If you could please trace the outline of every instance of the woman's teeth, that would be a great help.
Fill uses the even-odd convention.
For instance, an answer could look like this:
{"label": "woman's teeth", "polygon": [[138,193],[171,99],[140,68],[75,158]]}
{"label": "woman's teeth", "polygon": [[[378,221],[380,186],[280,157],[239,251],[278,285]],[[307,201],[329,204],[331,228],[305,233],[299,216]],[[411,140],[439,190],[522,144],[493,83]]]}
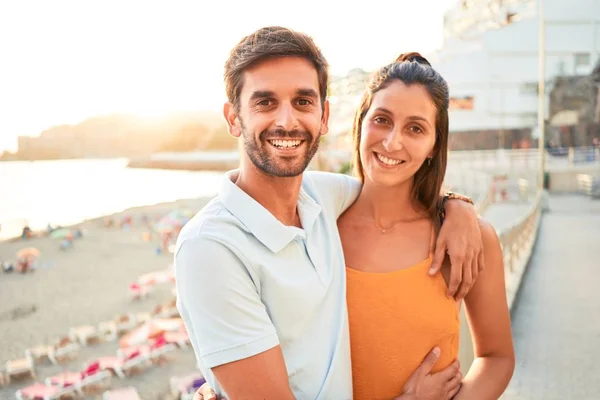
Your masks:
{"label": "woman's teeth", "polygon": [[397,160],[386,157],[378,153],[375,153],[378,159],[383,163],[391,166],[398,165],[404,162],[403,160]]}

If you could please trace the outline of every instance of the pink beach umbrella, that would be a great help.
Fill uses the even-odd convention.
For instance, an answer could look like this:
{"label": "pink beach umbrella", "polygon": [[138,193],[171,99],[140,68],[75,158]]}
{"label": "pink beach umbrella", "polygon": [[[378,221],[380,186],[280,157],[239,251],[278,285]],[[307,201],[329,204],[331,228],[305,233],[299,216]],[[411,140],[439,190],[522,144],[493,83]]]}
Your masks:
{"label": "pink beach umbrella", "polygon": [[184,327],[183,320],[180,318],[167,318],[163,319],[153,319],[144,323],[124,336],[119,341],[120,348],[125,348],[145,343],[149,340],[157,337],[164,333],[164,332],[177,331]]}
{"label": "pink beach umbrella", "polygon": [[32,262],[36,260],[40,255],[40,251],[38,249],[31,247],[27,247],[29,248],[24,248],[18,251],[16,254],[17,259],[23,259],[29,261],[27,262]]}

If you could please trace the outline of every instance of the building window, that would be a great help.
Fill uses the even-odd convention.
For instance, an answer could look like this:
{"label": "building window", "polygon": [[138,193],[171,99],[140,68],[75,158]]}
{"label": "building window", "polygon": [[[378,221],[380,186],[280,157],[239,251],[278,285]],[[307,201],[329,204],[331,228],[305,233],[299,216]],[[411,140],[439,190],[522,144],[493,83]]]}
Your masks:
{"label": "building window", "polygon": [[574,55],[575,61],[575,67],[585,66],[589,66],[591,61],[591,58],[589,53],[577,53]]}
{"label": "building window", "polygon": [[454,96],[449,99],[450,100],[449,109],[452,110],[474,110],[474,96]]}

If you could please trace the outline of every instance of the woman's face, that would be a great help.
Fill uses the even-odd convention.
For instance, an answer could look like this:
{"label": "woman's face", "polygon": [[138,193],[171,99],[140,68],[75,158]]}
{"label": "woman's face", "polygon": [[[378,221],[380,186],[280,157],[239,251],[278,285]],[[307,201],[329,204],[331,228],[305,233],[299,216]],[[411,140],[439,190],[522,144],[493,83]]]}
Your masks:
{"label": "woman's face", "polygon": [[398,79],[385,88],[374,94],[371,105],[362,122],[360,145],[360,158],[363,168],[365,179],[377,184],[388,186],[399,185],[412,180],[415,174],[427,159],[432,156],[436,138],[436,129],[435,125],[437,110],[428,92],[423,86],[416,84],[408,86]]}

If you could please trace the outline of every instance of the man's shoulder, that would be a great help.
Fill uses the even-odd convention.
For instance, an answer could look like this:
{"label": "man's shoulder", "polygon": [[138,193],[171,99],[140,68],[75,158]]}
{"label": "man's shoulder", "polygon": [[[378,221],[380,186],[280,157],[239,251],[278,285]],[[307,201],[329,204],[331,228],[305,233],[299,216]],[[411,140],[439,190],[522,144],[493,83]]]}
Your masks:
{"label": "man's shoulder", "polygon": [[192,240],[225,244],[229,242],[233,242],[236,237],[247,230],[240,220],[233,215],[225,206],[218,195],[211,200],[196,214],[185,224],[178,236],[175,252],[177,252],[185,241]]}
{"label": "man's shoulder", "polygon": [[323,206],[327,207],[332,206],[337,213],[348,204],[352,203],[360,191],[361,184],[357,178],[345,174],[319,171],[310,171],[305,173],[303,181],[303,189]]}
{"label": "man's shoulder", "polygon": [[320,186],[330,184],[344,184],[347,180],[349,176],[339,173],[329,172],[323,171],[311,170],[305,172],[304,175],[303,183],[307,184],[306,183]]}
{"label": "man's shoulder", "polygon": [[339,173],[320,171],[308,171],[304,173],[303,186],[304,190],[311,189],[321,195],[335,197],[337,197],[355,189],[360,186],[360,182],[355,178],[351,176]]}

